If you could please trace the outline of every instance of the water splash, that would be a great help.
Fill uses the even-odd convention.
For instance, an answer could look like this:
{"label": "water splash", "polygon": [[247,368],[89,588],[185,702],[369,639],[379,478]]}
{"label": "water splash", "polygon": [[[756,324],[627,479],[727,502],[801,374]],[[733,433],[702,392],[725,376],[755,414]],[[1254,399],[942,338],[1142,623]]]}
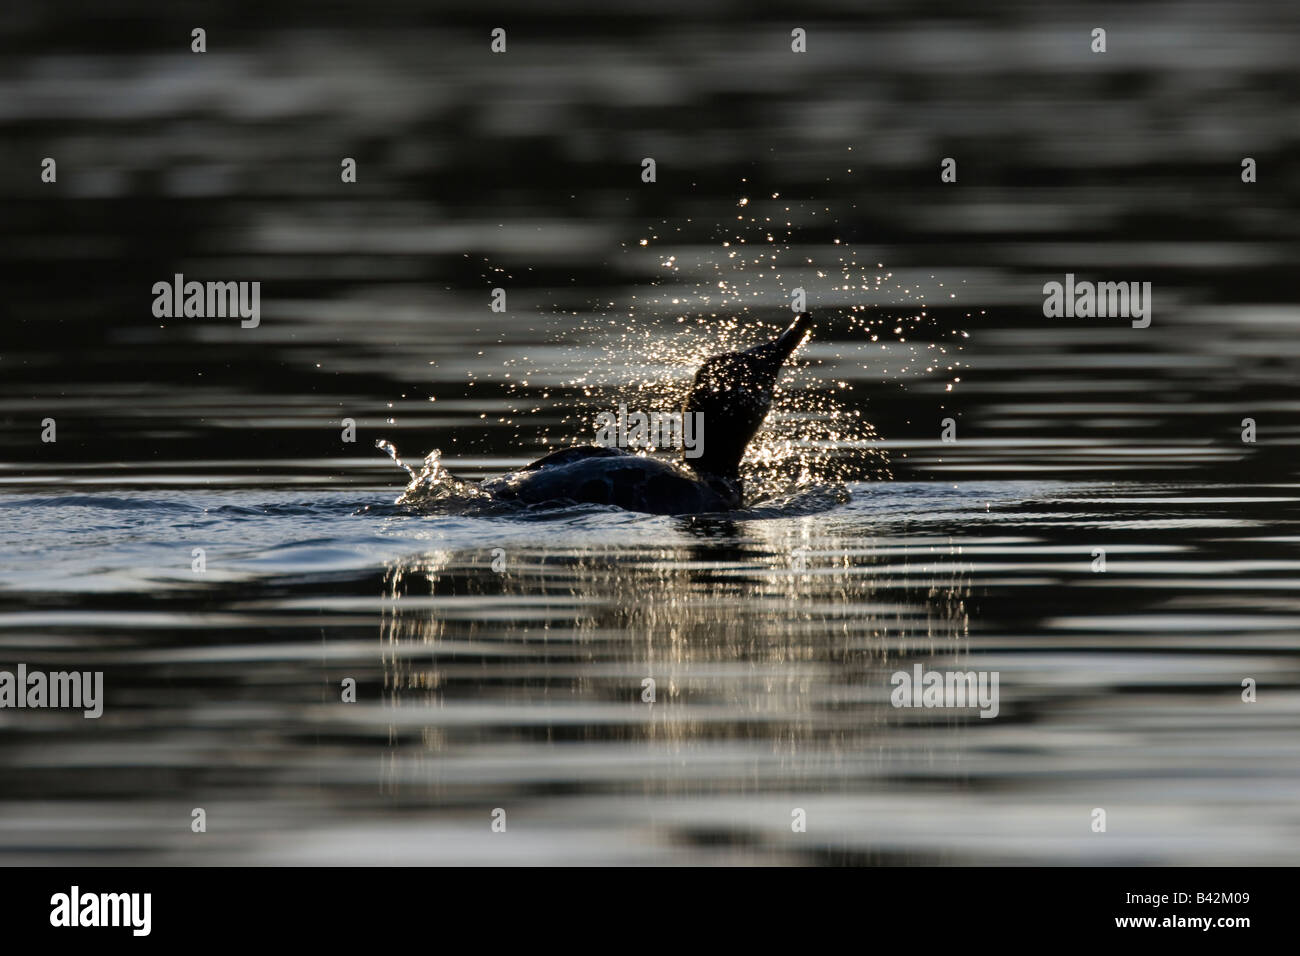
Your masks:
{"label": "water splash", "polygon": [[[751,493],[774,494],[819,483],[892,478],[887,457],[849,379],[836,371],[840,363],[874,364],[882,353],[882,384],[902,385],[904,377],[949,375],[948,390],[959,380],[962,331],[940,329],[924,305],[926,292],[898,280],[879,263],[859,263],[861,255],[847,240],[806,239],[812,231],[839,226],[830,209],[782,200],[777,192],[768,201],[739,197],[736,220],[714,225],[708,244],[690,244],[698,229],[689,218],[673,226],[665,220],[623,251],[656,274],[630,296],[626,311],[617,311],[613,301],[588,313],[556,313],[553,333],[561,358],[552,349],[545,366],[524,356],[506,361],[506,391],[519,402],[513,408],[516,442],[526,447],[538,441],[543,452],[590,440],[597,415],[623,402],[639,412],[680,410],[696,369],[711,355],[746,349],[775,336],[790,319],[790,290],[804,287],[816,322],[810,358],[789,363],[780,380],[772,411],[749,447],[741,468]],[[553,389],[564,393],[561,419],[539,437],[533,416],[544,406],[526,403],[551,400]],[[652,249],[668,241],[679,243],[671,254]],[[817,346],[830,340],[839,344],[834,355]]]}
{"label": "water splash", "polygon": [[491,500],[490,496],[481,490],[476,484],[457,478],[445,469],[440,460],[441,453],[439,449],[434,449],[426,455],[420,468],[416,470],[402,460],[395,445],[387,440],[378,440],[376,447],[388,454],[396,464],[407,472],[409,481],[402,494],[396,499],[395,504],[424,506],[442,504],[457,507],[480,501]]}
{"label": "water splash", "polygon": [[[782,372],[771,413],[747,450],[741,469],[750,499],[768,499],[815,486],[893,477],[880,437],[863,412],[867,397],[852,394],[863,368],[879,373],[881,386],[905,388],[920,381],[940,382],[948,393],[962,380],[965,331],[942,323],[926,304],[927,294],[955,298],[942,281],[903,280],[843,236],[852,231],[856,205],[850,202],[842,213],[821,202],[784,200],[774,191],[769,198],[738,195],[736,217],[713,224],[664,220],[622,247],[632,269],[644,278],[621,309],[614,298],[583,312],[554,308],[544,356],[519,355],[503,361],[499,383],[510,400],[510,412],[498,421],[514,428],[514,447],[539,454],[593,441],[597,416],[624,403],[635,412],[679,411],[697,368],[710,356],[770,341],[789,320],[791,289],[804,287],[816,324],[811,343]],[[448,475],[435,469],[403,497],[425,499],[464,493],[465,485],[448,493]],[[559,418],[538,424],[547,412],[559,410]],[[657,248],[671,241],[676,245],[670,253]]]}

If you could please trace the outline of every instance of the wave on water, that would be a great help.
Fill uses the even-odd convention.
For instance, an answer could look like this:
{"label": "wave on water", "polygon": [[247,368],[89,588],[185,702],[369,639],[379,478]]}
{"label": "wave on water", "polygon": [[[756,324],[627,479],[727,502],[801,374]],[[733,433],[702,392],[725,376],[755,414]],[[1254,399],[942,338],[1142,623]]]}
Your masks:
{"label": "wave on water", "polygon": [[[395,445],[383,439],[375,444],[408,474],[409,482],[393,506],[412,508],[424,513],[483,517],[495,515],[538,517],[566,517],[608,512],[632,514],[613,505],[581,504],[562,500],[553,503],[533,504],[495,499],[476,484],[456,477],[441,464],[441,451],[436,449],[428,453],[417,470],[402,460]],[[753,489],[757,497],[748,507],[717,516],[733,519],[796,517],[823,512],[848,502],[852,497],[843,481],[811,481],[806,472],[802,472],[796,484],[781,488],[773,478]]]}
{"label": "wave on water", "polygon": [[806,516],[828,511],[852,501],[852,496],[846,484],[837,482],[821,482],[785,492],[772,494],[752,502],[745,508],[732,514],[732,518],[753,519],[784,518]]}

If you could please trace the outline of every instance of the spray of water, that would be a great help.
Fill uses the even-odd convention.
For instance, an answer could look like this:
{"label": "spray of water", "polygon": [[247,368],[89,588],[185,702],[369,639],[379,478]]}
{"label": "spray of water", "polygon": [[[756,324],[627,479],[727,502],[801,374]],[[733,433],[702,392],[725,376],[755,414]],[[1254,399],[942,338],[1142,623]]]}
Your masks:
{"label": "spray of water", "polygon": [[411,467],[402,460],[395,445],[385,440],[376,442],[378,448],[388,454],[397,465],[407,472],[409,481],[401,496],[397,499],[396,504],[414,504],[425,505],[443,503],[454,506],[491,499],[477,485],[457,478],[449,473],[441,463],[441,452],[437,448],[427,454],[418,470]]}
{"label": "spray of water", "polygon": [[[711,355],[748,348],[772,338],[791,320],[790,298],[794,288],[803,288],[816,321],[813,339],[783,370],[773,408],[742,462],[748,496],[768,499],[809,487],[892,477],[886,455],[851,382],[835,372],[839,362],[867,363],[863,350],[879,347],[881,380],[903,382],[904,377],[946,375],[948,392],[960,381],[963,330],[936,329],[923,289],[904,284],[879,262],[865,262],[851,243],[839,238],[797,241],[796,232],[836,230],[838,223],[829,207],[784,200],[776,192],[762,200],[739,195],[734,219],[717,224],[711,243],[691,244],[684,236],[701,232],[689,219],[674,225],[665,220],[622,248],[638,271],[651,263],[655,278],[631,291],[621,309],[614,301],[582,313],[555,313],[552,334],[562,360],[552,348],[545,364],[523,355],[505,360],[503,377],[515,402],[507,422],[515,427],[515,447],[543,452],[592,441],[597,415],[625,403],[631,411],[680,410],[696,369]],[[449,477],[434,452],[413,477],[404,499],[443,494]],[[553,383],[539,397],[562,397],[563,414],[556,425],[537,426],[539,380]],[[554,379],[555,366],[575,370],[559,382]],[[834,344],[852,344],[850,355]],[[459,481],[455,496],[470,487]]]}

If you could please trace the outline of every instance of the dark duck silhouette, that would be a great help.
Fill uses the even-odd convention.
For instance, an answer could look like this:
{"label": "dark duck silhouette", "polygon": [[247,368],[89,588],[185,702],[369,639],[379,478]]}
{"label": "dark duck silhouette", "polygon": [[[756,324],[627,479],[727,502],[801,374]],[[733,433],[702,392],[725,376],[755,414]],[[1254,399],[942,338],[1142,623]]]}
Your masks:
{"label": "dark duck silhouette", "polygon": [[682,409],[684,415],[703,414],[698,457],[684,457],[680,464],[601,445],[575,446],[546,455],[514,473],[485,480],[480,487],[494,498],[530,504],[599,503],[652,514],[695,514],[724,512],[742,507],[743,483],[738,469],[746,448],[771,408],[777,379],[785,362],[803,342],[813,322],[809,313],[801,313],[779,337],[745,351],[724,353],[707,359],[697,372]]}

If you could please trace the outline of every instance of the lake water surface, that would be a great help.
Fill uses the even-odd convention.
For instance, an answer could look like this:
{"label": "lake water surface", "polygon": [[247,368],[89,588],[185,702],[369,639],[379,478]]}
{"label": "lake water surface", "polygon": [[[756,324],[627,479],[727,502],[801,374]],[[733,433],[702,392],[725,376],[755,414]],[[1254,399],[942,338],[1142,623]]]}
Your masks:
{"label": "lake water surface", "polygon": [[[789,23],[726,4],[682,5],[671,28],[633,9],[559,26],[519,6],[510,60],[490,61],[479,23],[403,10],[356,32],[326,13],[305,24],[270,6],[254,20],[214,19],[214,47],[201,59],[163,30],[102,23],[111,51],[61,26],[70,4],[8,25],[0,111],[6,162],[60,156],[59,184],[4,180],[6,294],[0,320],[0,666],[104,671],[105,715],[0,710],[0,861],[9,864],[1300,864],[1300,307],[1296,297],[1296,14],[1263,3],[1116,7],[1105,65],[1088,59],[1086,14],[1006,5],[998,18],[828,4],[811,24],[809,61],[788,53]],[[798,284],[819,324],[785,383],[765,441],[771,498],[733,516],[662,518],[590,506],[492,513],[394,504],[408,478],[375,444],[391,440],[409,463],[438,448],[452,473],[474,480],[591,436],[591,415],[620,401],[666,404],[706,354],[773,334]],[[150,286],[175,275],[263,282],[262,323],[152,317]],[[1067,275],[1154,283],[1153,323],[1043,317],[1042,285]],[[891,674],[914,667],[999,673],[999,714],[892,707]],[[341,156],[359,156],[358,183],[339,184]],[[939,158],[958,156],[959,182],[939,183]],[[1266,169],[1252,187],[1238,178],[1244,154]],[[659,158],[654,187],[639,180],[642,156]],[[509,292],[507,313],[489,310],[494,287]]]}

